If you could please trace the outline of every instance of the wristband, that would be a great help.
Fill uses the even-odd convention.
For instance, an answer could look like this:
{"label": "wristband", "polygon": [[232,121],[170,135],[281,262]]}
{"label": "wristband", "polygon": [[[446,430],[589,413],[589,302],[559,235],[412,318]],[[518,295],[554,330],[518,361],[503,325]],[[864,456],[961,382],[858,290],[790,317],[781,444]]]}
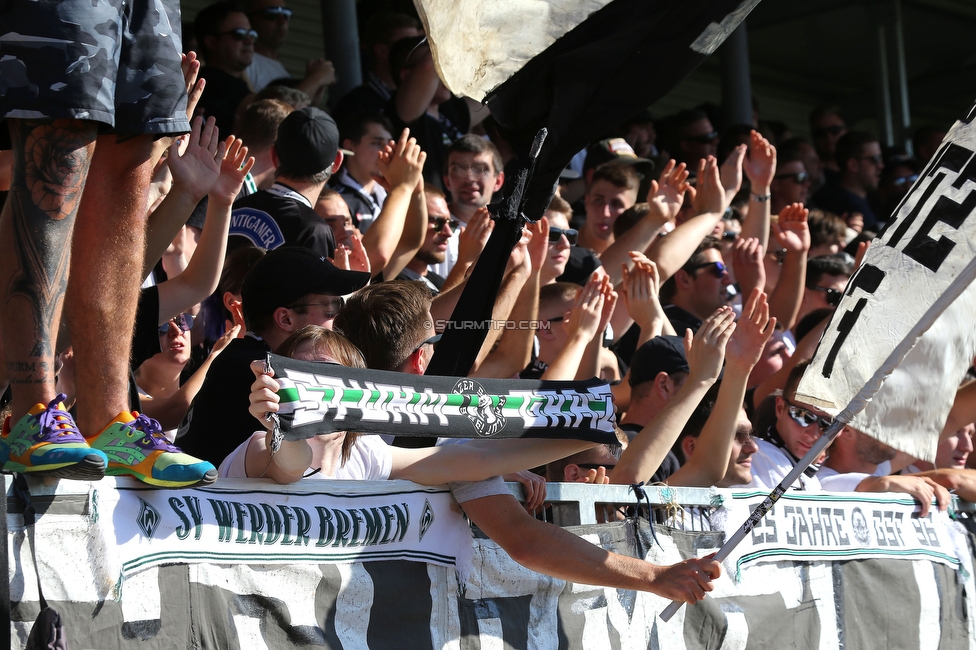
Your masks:
{"label": "wristband", "polygon": [[768,202],[771,198],[771,194],[765,194],[761,195],[753,193],[751,195],[755,201],[761,203]]}

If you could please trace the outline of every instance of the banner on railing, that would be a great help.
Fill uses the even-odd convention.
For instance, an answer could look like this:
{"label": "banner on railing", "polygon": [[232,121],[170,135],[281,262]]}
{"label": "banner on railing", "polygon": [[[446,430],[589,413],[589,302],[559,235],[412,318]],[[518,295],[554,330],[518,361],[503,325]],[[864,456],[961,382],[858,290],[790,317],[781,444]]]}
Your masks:
{"label": "banner on railing", "polygon": [[[933,507],[924,518],[917,516],[915,500],[907,496],[854,493],[818,493],[791,491],[784,494],[771,511],[726,561],[726,566],[737,576],[744,565],[761,561],[767,562],[785,560],[818,561],[878,558],[930,560],[959,570],[970,552],[964,535],[949,525],[950,521]],[[734,492],[725,521],[732,525],[744,520],[769,494],[758,492]]]}
{"label": "banner on railing", "polygon": [[117,490],[100,493],[98,509],[107,543],[111,543],[123,579],[144,569],[169,563],[259,564],[278,565],[366,562],[382,560],[409,560],[460,568],[466,573],[471,554],[471,532],[446,487],[425,487],[406,481],[387,482],[379,493],[373,483],[338,481],[304,491],[300,485],[286,491],[263,482],[233,481],[243,489],[227,489],[224,481],[221,488],[149,489],[134,483],[121,484]]}
{"label": "banner on railing", "polygon": [[[71,647],[151,650],[190,647],[257,650],[309,648],[418,648],[468,650],[491,648],[642,649],[889,647],[950,650],[976,648],[976,594],[971,557],[962,557],[959,570],[948,560],[927,553],[909,561],[897,554],[836,561],[814,554],[769,554],[742,562],[738,582],[727,571],[704,601],[683,609],[667,624],[656,616],[670,601],[651,593],[564,582],[521,567],[491,540],[474,538],[472,570],[464,580],[451,565],[402,560],[357,562],[303,559],[285,562],[285,520],[292,522],[287,537],[312,551],[320,536],[315,505],[342,511],[367,508],[366,503],[409,504],[410,512],[404,542],[419,536],[417,504],[429,499],[436,513],[423,541],[430,541],[442,514],[433,503],[432,492],[417,486],[418,501],[404,501],[405,483],[310,482],[313,486],[272,486],[261,482],[221,484],[206,490],[137,490],[135,481],[106,479],[93,485],[63,480],[53,489],[31,482],[39,515],[35,537],[40,575],[47,601],[61,613]],[[764,537],[751,550],[782,546],[788,551],[844,537],[856,541],[853,506],[865,513],[868,549],[902,538],[906,544],[915,524],[887,528],[906,504],[896,495],[870,495],[858,505],[829,496],[805,495],[776,504],[776,529],[756,529]],[[608,550],[665,565],[716,551],[725,533],[657,528],[656,538],[643,520],[569,528],[574,533]],[[10,499],[8,545],[12,647],[23,647],[39,608],[34,570],[15,499]],[[130,572],[119,590],[117,567],[160,539],[193,543],[197,533],[188,497],[199,498],[200,537],[218,550],[212,559],[171,557]],[[227,511],[208,500],[230,504],[229,511],[248,513],[248,505],[273,508],[282,517],[280,536],[246,526],[219,525],[217,513]],[[921,536],[946,544],[943,533],[965,535],[943,512],[921,522]],[[733,511],[750,507],[754,496],[729,494],[725,507],[710,512],[712,525],[741,520]],[[831,508],[833,536],[814,529],[812,508]],[[143,502],[159,512],[150,536],[142,530]],[[309,512],[307,546],[298,523],[297,507]],[[253,558],[246,562],[233,560],[234,549],[247,547]]]}

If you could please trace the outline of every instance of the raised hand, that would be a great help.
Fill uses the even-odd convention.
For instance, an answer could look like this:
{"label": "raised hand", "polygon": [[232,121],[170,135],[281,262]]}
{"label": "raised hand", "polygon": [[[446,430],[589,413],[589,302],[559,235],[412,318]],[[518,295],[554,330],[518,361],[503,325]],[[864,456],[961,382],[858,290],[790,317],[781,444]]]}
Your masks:
{"label": "raised hand", "polygon": [[352,234],[350,237],[351,246],[349,246],[348,263],[350,270],[356,271],[371,272],[371,267],[367,252],[362,242],[362,236],[357,234]]}
{"label": "raised hand", "polygon": [[248,156],[248,148],[243,145],[243,141],[233,136],[229,136],[222,145],[226,149],[221,161],[219,176],[209,192],[211,198],[230,204],[235,200],[247,175],[255,162],[254,158]]}
{"label": "raised hand", "polygon": [[460,231],[458,242],[458,264],[466,263],[470,264],[476,261],[485,247],[494,227],[494,223],[487,208],[483,207],[478,209],[469,221],[467,226]]}
{"label": "raised hand", "polygon": [[721,372],[724,361],[726,346],[736,327],[734,319],[735,315],[731,308],[727,306],[722,306],[706,319],[694,337],[690,336],[690,329],[685,334],[685,344],[686,356],[690,369],[688,381],[701,382],[714,382]]}
{"label": "raised hand", "polygon": [[689,187],[687,181],[689,173],[684,163],[676,164],[672,158],[666,165],[660,177],[660,183],[652,180],[646,200],[653,214],[664,223],[674,221],[683,203],[685,193]]}
{"label": "raised hand", "polygon": [[220,160],[223,156],[226,145],[220,142],[214,118],[210,117],[204,122],[202,117],[197,117],[192,122],[190,134],[179,139],[169,147],[168,162],[174,181],[174,188],[186,192],[197,202],[207,195],[216,181],[221,170]]}
{"label": "raised hand", "polygon": [[716,160],[713,156],[709,156],[699,162],[698,181],[693,203],[696,214],[709,213],[722,214],[728,206],[726,193],[722,184]]}
{"label": "raised hand", "polygon": [[392,152],[385,156],[381,153],[378,161],[378,165],[384,177],[391,188],[402,185],[412,189],[417,186],[420,181],[427,154],[423,152],[415,139],[409,137],[409,129],[404,129]]}
{"label": "raised hand", "polygon": [[549,251],[549,224],[547,219],[543,218],[536,222],[527,224],[526,229],[531,236],[528,246],[528,254],[532,267],[532,271],[540,271],[544,265]]}
{"label": "raised hand", "polygon": [[197,79],[201,65],[199,60],[195,52],[191,51],[181,57],[181,67],[186,85],[187,99],[187,103],[186,112],[188,120],[192,120],[206,84],[205,79]]}
{"label": "raised hand", "polygon": [[746,300],[737,326],[726,347],[726,365],[728,369],[735,369],[747,376],[758,361],[767,342],[775,330],[776,318],[769,317],[769,308],[766,294],[756,287],[751,292]]}
{"label": "raised hand", "polygon": [[609,285],[609,278],[605,276],[599,278],[594,275],[578,293],[574,306],[564,317],[567,332],[571,339],[574,335],[586,341],[590,341],[600,331],[599,327],[603,318],[605,297],[604,292],[605,285]]}
{"label": "raised hand", "polygon": [[656,264],[641,253],[634,251],[629,253],[634,263],[634,270],[629,270],[623,265],[623,292],[624,302],[629,314],[636,324],[643,330],[653,328],[656,323],[662,323],[665,318],[664,311],[659,299],[660,283],[660,275]]}
{"label": "raised hand", "polygon": [[251,362],[250,367],[255,377],[249,396],[249,413],[261,423],[263,428],[270,430],[272,425],[271,421],[266,417],[268,413],[278,413],[280,398],[278,394],[280,387],[279,383],[273,379],[274,371],[267,368],[264,359]]}
{"label": "raised hand", "polygon": [[757,238],[744,238],[740,237],[733,243],[732,258],[733,270],[740,289],[744,294],[748,294],[755,288],[761,289],[765,287],[766,280],[765,269],[763,262],[764,249]]}
{"label": "raised hand", "polygon": [[811,244],[811,239],[807,220],[809,212],[801,203],[792,203],[781,210],[777,220],[772,222],[773,233],[779,246],[787,251],[794,252],[809,251]]}
{"label": "raised hand", "polygon": [[734,148],[723,163],[720,170],[721,181],[726,193],[727,204],[729,204],[741,188],[743,173],[743,161],[747,152],[747,145],[741,144]]}
{"label": "raised hand", "polygon": [[767,193],[770,184],[775,174],[776,168],[776,149],[761,135],[757,131],[753,130],[750,137],[748,156],[743,164],[743,170],[750,181],[753,193]]}

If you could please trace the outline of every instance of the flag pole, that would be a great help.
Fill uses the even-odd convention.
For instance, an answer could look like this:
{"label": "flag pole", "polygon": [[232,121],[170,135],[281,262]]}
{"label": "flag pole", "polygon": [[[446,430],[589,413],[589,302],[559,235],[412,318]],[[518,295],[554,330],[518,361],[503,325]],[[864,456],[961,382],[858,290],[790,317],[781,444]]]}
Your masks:
{"label": "flag pole", "polygon": [[[796,480],[819,456],[829,444],[854,417],[864,409],[894,370],[898,367],[920,338],[934,323],[945,310],[976,278],[976,258],[975,256],[929,308],[905,337],[894,349],[883,364],[837,416],[832,424],[788,474],[759,505],[742,525],[723,545],[713,558],[719,562],[723,561],[759,523],[777,501]],[[674,601],[659,615],[662,620],[669,621],[682,605],[682,601]]]}

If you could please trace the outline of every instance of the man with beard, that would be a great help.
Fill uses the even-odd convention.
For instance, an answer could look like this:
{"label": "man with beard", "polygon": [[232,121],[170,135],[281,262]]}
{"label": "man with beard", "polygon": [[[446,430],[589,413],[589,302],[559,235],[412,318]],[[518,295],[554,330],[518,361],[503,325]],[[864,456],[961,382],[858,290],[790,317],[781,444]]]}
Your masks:
{"label": "man with beard", "polygon": [[428,227],[425,241],[414,257],[395,279],[423,281],[436,295],[443,286],[445,278],[428,269],[428,265],[435,265],[443,262],[446,256],[450,239],[459,226],[459,222],[451,214],[448,208],[444,193],[433,187],[426,187],[425,192],[428,217]]}

